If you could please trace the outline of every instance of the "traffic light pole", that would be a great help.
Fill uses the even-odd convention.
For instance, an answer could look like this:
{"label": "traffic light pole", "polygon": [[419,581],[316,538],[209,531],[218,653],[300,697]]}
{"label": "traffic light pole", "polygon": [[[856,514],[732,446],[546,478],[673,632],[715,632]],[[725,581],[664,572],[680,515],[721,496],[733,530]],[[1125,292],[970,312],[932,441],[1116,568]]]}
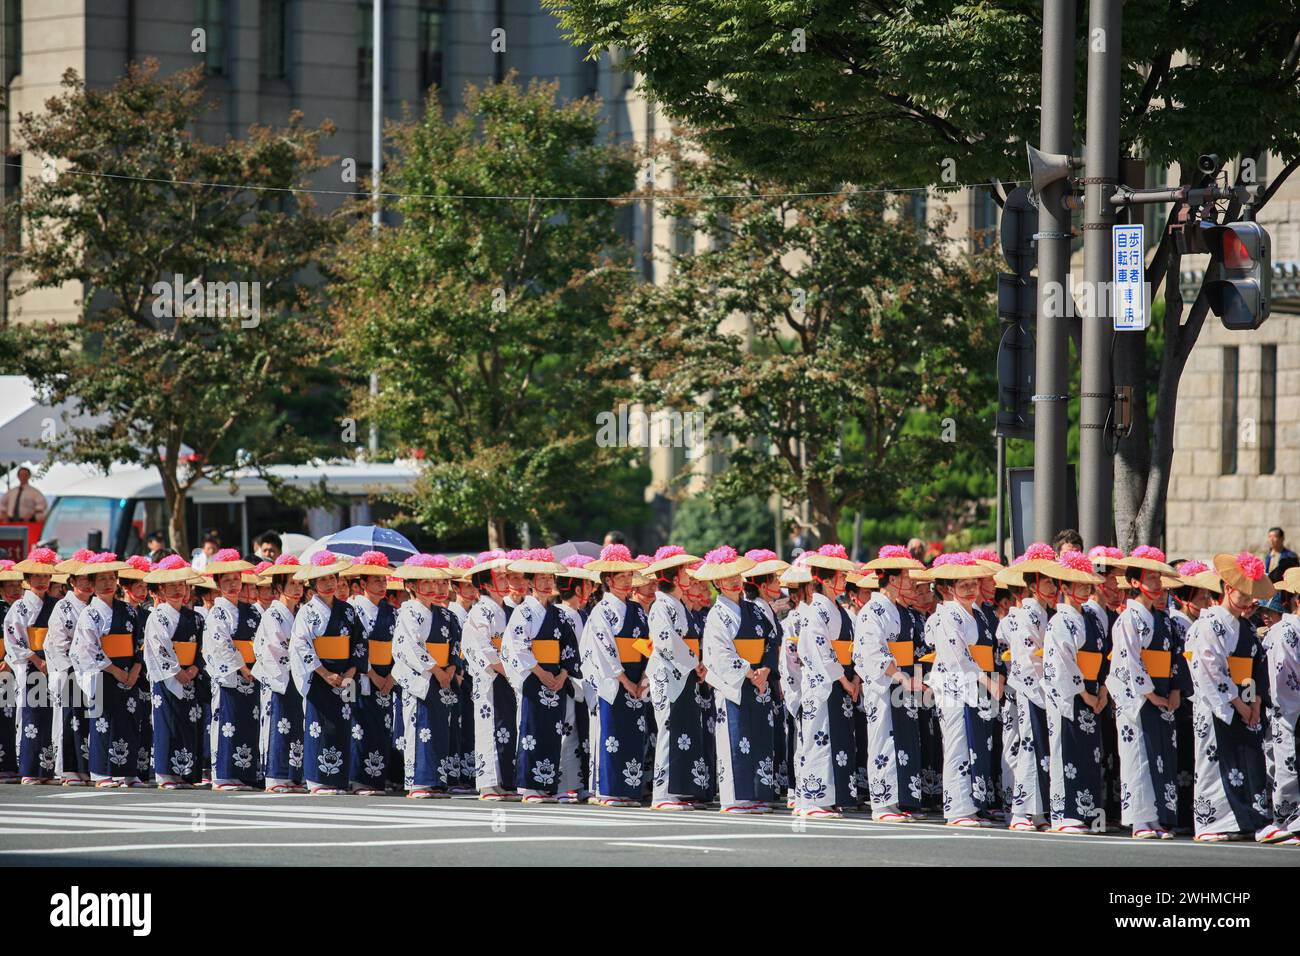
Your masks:
{"label": "traffic light pole", "polygon": [[[1038,269],[1038,299],[1035,368],[1034,538],[1048,542],[1064,524],[1066,491],[1066,446],[1068,401],[1066,367],[1068,337],[1067,314],[1053,314],[1053,306],[1063,302],[1069,268],[1071,233],[1070,212],[1063,201],[1070,186],[1063,179],[1046,185],[1039,196]],[[1071,0],[1044,0],[1042,55],[1042,80],[1039,149],[1048,153],[1073,155],[1075,1]]]}
{"label": "traffic light pole", "polygon": [[1117,185],[1118,173],[1122,0],[1090,0],[1088,40],[1084,220],[1085,287],[1090,291],[1088,308],[1082,319],[1081,384],[1079,452],[1079,530],[1086,548],[1112,542],[1113,459],[1107,451],[1107,423],[1112,402],[1111,351],[1113,335],[1110,292],[1113,279],[1112,230],[1116,216],[1110,198]]}

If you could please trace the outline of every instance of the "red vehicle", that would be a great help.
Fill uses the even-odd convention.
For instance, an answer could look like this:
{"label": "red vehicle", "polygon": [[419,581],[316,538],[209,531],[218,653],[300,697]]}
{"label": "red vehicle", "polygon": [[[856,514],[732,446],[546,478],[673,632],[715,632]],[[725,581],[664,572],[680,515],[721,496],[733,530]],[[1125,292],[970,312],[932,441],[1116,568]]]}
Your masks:
{"label": "red vehicle", "polygon": [[16,562],[24,559],[29,552],[38,543],[44,522],[18,522],[0,521],[0,558],[7,558]]}

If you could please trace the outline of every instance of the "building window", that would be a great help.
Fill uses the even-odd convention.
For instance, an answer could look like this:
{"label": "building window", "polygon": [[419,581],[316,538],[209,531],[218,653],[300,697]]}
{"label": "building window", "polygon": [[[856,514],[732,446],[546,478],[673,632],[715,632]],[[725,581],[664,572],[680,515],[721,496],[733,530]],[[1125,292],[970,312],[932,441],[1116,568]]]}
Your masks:
{"label": "building window", "polygon": [[987,248],[997,243],[998,208],[991,191],[979,188],[972,193],[972,242],[975,249]]}
{"label": "building window", "polygon": [[7,205],[13,204],[15,216],[13,242],[16,247],[21,248],[22,237],[21,224],[21,219],[17,218],[19,211],[17,204],[22,200],[22,164],[23,158],[20,153],[4,158],[3,192],[0,196],[0,201]]}
{"label": "building window", "polygon": [[689,256],[695,253],[695,226],[693,220],[689,218],[675,218],[673,222],[672,232],[673,246],[673,254],[681,256]]}
{"label": "building window", "polygon": [[1228,475],[1237,472],[1238,417],[1238,347],[1223,347],[1223,357],[1221,404],[1222,408],[1221,429],[1221,474]]}
{"label": "building window", "polygon": [[22,0],[4,0],[3,71],[3,81],[6,85],[16,76],[21,73],[22,43]]}
{"label": "building window", "polygon": [[1261,354],[1261,396],[1260,419],[1258,426],[1259,456],[1259,474],[1274,474],[1276,465],[1276,416],[1277,374],[1277,344],[1262,345]]}
{"label": "building window", "polygon": [[357,50],[357,58],[358,80],[362,86],[370,87],[373,69],[374,38],[373,33],[373,4],[369,2],[360,2],[357,8],[359,21],[358,28],[359,44]]}
{"label": "building window", "polygon": [[287,78],[288,0],[261,0],[260,11],[260,77],[265,80],[283,80]]}
{"label": "building window", "polygon": [[227,0],[200,0],[200,21],[205,32],[206,49],[204,63],[206,72],[210,75],[221,76],[226,74],[226,36],[228,7]]}
{"label": "building window", "polygon": [[442,0],[423,0],[419,12],[419,27],[421,88],[426,94],[431,86],[443,86],[444,54],[445,4]]}
{"label": "building window", "polygon": [[583,96],[591,97],[597,95],[599,91],[599,76],[600,64],[599,59],[583,59],[581,66],[582,76]]}
{"label": "building window", "polygon": [[919,190],[912,193],[905,205],[905,212],[908,219],[920,232],[924,233],[927,229],[928,207],[928,195],[926,191]]}

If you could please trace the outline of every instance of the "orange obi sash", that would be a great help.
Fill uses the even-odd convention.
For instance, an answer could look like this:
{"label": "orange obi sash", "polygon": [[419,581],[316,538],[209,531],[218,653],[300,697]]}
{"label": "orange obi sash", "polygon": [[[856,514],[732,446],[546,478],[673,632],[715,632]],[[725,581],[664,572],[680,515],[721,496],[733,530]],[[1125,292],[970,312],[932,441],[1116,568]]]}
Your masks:
{"label": "orange obi sash", "polygon": [[183,667],[188,667],[193,665],[196,658],[196,654],[198,646],[197,642],[191,641],[172,641],[171,646],[174,654],[179,664]]}

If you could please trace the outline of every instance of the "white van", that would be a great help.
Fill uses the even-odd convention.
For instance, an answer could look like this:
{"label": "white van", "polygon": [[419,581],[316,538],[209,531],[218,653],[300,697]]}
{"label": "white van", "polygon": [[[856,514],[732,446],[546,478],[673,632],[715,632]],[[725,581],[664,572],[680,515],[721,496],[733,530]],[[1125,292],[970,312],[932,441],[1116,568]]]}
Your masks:
{"label": "white van", "polygon": [[[283,504],[271,496],[266,480],[253,471],[239,474],[232,480],[219,483],[201,481],[190,491],[186,507],[186,526],[191,547],[198,547],[207,533],[217,531],[223,547],[236,547],[244,554],[251,552],[253,539],[262,531],[301,532],[317,538],[356,524],[371,524],[396,512],[395,507],[380,500],[383,496],[414,490],[419,467],[411,462],[377,463],[345,461],[267,468],[269,474],[289,487],[306,491],[318,488],[323,479],[326,489],[341,502],[334,507],[306,508]],[[47,481],[37,482],[52,502],[40,538],[66,557],[80,547],[94,546],[124,556],[143,553],[146,535],[155,530],[167,532],[163,487],[156,469],[131,466],[116,467],[107,477],[75,466],[55,466]]]}

